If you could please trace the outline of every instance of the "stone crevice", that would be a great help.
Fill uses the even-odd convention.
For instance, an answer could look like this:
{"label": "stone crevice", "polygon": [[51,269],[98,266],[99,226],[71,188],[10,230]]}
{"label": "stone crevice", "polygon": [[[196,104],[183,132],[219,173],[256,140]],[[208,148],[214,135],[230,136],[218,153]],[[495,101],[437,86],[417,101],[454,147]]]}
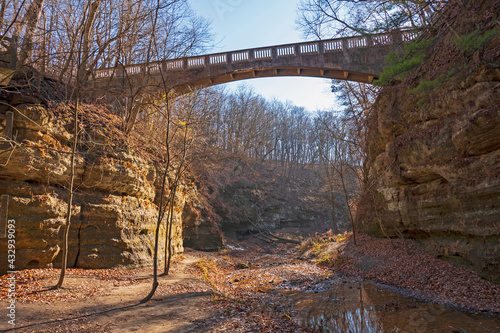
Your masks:
{"label": "stone crevice", "polygon": [[80,206],[80,213],[79,218],[80,216],[80,222],[78,227],[77,236],[77,240],[76,249],[77,247],[74,264],[74,268],[77,268],[78,266],[78,262],[80,254],[81,242],[81,231],[83,223],[82,214],[83,206]]}

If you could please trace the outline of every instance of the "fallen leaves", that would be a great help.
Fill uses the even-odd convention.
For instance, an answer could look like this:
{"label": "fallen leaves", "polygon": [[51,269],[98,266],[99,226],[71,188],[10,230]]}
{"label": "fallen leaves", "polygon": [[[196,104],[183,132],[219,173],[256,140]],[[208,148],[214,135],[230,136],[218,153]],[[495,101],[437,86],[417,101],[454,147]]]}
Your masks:
{"label": "fallen leaves", "polygon": [[[362,277],[404,289],[414,295],[470,309],[498,312],[500,299],[499,287],[481,279],[471,272],[436,259],[422,251],[416,243],[409,242],[405,245],[401,240],[382,240],[360,235],[358,246],[346,245],[340,254],[346,260],[335,260],[330,268],[315,265],[313,261],[296,260],[291,247],[281,246],[263,249],[264,244],[240,244],[248,250],[216,253],[205,253],[187,250],[188,261],[181,257],[174,260],[170,276],[161,279],[155,298],[161,299],[173,295],[186,295],[200,293],[211,293],[210,301],[203,301],[203,311],[208,311],[211,315],[194,323],[198,328],[197,332],[233,332],[312,332],[298,324],[300,318],[290,309],[287,293],[297,291],[320,292],[326,289],[336,277],[335,271],[348,275]],[[77,301],[105,294],[116,288],[150,281],[151,268],[135,270],[96,270],[68,269],[64,288],[59,290],[50,289],[57,281],[60,269],[38,269],[21,271],[17,275],[17,301],[36,303],[61,303]],[[394,312],[406,305],[391,301],[380,305],[384,312]],[[0,297],[5,298],[7,291],[7,276],[1,276],[0,281]],[[60,322],[61,331],[77,324]],[[90,317],[77,325],[94,325]],[[237,263],[248,263],[246,269],[237,269]],[[89,327],[81,332],[93,332],[93,328]]]}
{"label": "fallen leaves", "polygon": [[[60,273],[60,269],[29,269],[15,273],[16,289],[16,302],[45,303],[50,304],[56,302],[66,302],[78,300],[102,294],[113,287],[138,283],[134,278],[136,271],[116,270],[110,269],[102,270],[67,269],[66,274],[67,278],[65,283],[61,289],[52,289],[56,284]],[[8,282],[7,278],[12,275],[5,275],[0,277],[0,298],[7,298],[8,288]]]}
{"label": "fallen leaves", "polygon": [[411,295],[433,301],[474,311],[500,313],[500,286],[492,283],[481,278],[471,271],[455,266],[450,263],[437,259],[424,251],[416,242],[409,240],[400,240],[377,239],[361,233],[358,237],[358,245],[353,247],[351,243],[343,249],[342,256],[347,259],[339,262],[333,262],[332,268],[336,271],[347,275],[360,277],[404,289]]}
{"label": "fallen leaves", "polygon": [[[275,255],[264,254],[260,251],[232,251],[230,256],[203,253],[197,263],[189,268],[207,283],[214,291],[213,310],[218,314],[210,320],[203,320],[198,323],[199,327],[210,327],[206,332],[287,332],[309,332],[311,331],[298,325],[289,314],[284,311],[283,296],[279,293],[270,292],[271,290],[290,289],[292,284],[299,285],[304,288],[330,276],[331,272],[324,268],[312,264],[299,261],[288,255],[280,255],[279,249]],[[238,262],[248,263],[246,269],[238,269]]]}

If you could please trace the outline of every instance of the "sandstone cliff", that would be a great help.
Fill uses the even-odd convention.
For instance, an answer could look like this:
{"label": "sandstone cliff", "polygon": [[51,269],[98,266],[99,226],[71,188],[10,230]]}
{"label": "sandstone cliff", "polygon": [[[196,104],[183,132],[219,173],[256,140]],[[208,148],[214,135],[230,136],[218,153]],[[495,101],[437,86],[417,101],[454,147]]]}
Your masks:
{"label": "sandstone cliff", "polygon": [[378,236],[401,234],[419,240],[431,254],[469,268],[491,281],[500,282],[500,70],[500,36],[498,22],[500,7],[500,1],[466,1],[461,5],[453,1],[433,27],[423,38],[437,37],[427,49],[424,62],[401,80],[384,87],[371,116],[365,169],[366,179],[363,203],[358,211],[358,221],[362,229]]}
{"label": "sandstone cliff", "polygon": [[[159,180],[155,166],[135,151],[122,139],[119,130],[119,119],[101,109],[88,105],[82,105],[83,114],[76,169],[76,191],[69,240],[68,267],[91,268],[136,267],[149,265],[152,261],[154,233],[159,201]],[[59,267],[61,254],[62,234],[67,208],[66,202],[72,137],[71,133],[72,123],[69,109],[62,103],[42,106],[36,98],[15,92],[2,96],[1,112],[13,109],[6,104],[15,106],[13,131],[17,145],[14,150],[0,155],[0,194],[10,195],[8,218],[16,220],[16,269],[30,268]],[[193,182],[185,181],[178,192],[174,219],[173,238],[174,253],[183,252],[182,222],[193,215],[193,201],[197,200],[198,194]],[[0,257],[6,258],[7,246],[6,239],[0,239]],[[223,244],[220,233],[214,233],[214,248]],[[0,264],[0,274],[7,272],[7,263],[4,259]],[[201,216],[194,214],[189,223],[194,223]],[[159,239],[164,239],[165,231],[162,227]]]}
{"label": "sandstone cliff", "polygon": [[[332,228],[329,208],[321,194],[322,181],[313,170],[306,168],[296,171],[292,177],[283,174],[282,170],[271,162],[266,163],[234,158],[219,162],[216,167],[206,168],[202,179],[204,186],[199,189],[206,196],[211,212],[205,212],[204,216],[212,216],[226,236],[236,239],[265,230],[284,229],[284,228],[300,230],[299,234],[307,234],[313,230],[323,232]],[[336,220],[342,223],[340,211]]]}

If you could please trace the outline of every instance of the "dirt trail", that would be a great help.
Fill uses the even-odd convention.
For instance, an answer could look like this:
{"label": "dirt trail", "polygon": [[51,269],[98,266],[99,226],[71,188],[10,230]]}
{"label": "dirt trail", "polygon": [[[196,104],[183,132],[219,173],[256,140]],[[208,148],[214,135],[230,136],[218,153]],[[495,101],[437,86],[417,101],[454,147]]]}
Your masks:
{"label": "dirt trail", "polygon": [[[100,270],[92,271],[78,270],[70,271],[65,281],[65,288],[60,295],[48,290],[57,282],[58,270],[35,270],[20,272],[27,277],[20,286],[24,291],[16,304],[16,332],[177,332],[211,333],[228,332],[309,332],[296,324],[291,318],[280,311],[280,297],[264,293],[278,283],[290,280],[311,280],[321,274],[322,270],[311,264],[296,262],[291,252],[284,251],[270,255],[261,248],[257,251],[233,251],[229,253],[206,253],[189,250],[173,264],[170,276],[159,276],[159,286],[153,299],[146,304],[140,304],[141,299],[149,292],[152,283],[151,268],[121,273],[111,270]],[[244,262],[251,266],[243,270],[236,268]],[[15,331],[9,329],[2,323],[0,332]],[[106,279],[95,277],[102,272]],[[90,296],[83,299],[83,294]]]}
{"label": "dirt trail", "polygon": [[[202,280],[187,272],[187,268],[195,263],[199,259],[193,255],[186,254],[181,262],[175,264],[174,273],[169,276],[159,278],[160,288],[152,301],[146,304],[139,304],[140,300],[148,293],[151,286],[151,279],[144,275],[137,278],[141,281],[132,285],[114,287],[105,295],[89,298],[79,302],[46,304],[34,303],[17,303],[17,324],[16,332],[148,332],[197,332],[199,327],[193,322],[205,319],[210,317],[212,312],[206,305],[211,301],[213,293],[209,291],[210,287]],[[193,291],[180,294],[173,294],[168,292],[172,287],[179,288],[183,287]],[[66,284],[70,286],[76,283],[81,283],[81,279],[69,277]],[[41,288],[45,289],[54,285],[54,280],[46,279]]]}

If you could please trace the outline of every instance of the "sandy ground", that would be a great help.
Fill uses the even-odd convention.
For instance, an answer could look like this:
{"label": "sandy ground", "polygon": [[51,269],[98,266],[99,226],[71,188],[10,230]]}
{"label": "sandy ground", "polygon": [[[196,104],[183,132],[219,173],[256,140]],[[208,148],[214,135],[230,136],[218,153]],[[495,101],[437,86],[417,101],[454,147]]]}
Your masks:
{"label": "sandy ground", "polygon": [[[245,251],[224,251],[217,253],[205,253],[189,250],[182,256],[174,260],[170,275],[158,278],[160,285],[153,299],[144,305],[139,303],[152,287],[151,268],[126,271],[69,269],[63,290],[50,290],[57,282],[59,271],[54,269],[24,270],[17,275],[16,328],[12,328],[6,321],[6,276],[0,278],[1,315],[0,332],[178,332],[212,333],[225,332],[312,332],[298,325],[282,292],[284,286],[306,289],[332,277],[335,272],[376,281],[430,301],[478,311],[499,312],[500,287],[479,278],[470,271],[460,269],[433,258],[419,250],[417,244],[410,244],[411,255],[406,254],[408,247],[393,241],[373,239],[367,236],[360,236],[360,246],[351,246],[348,238],[341,241],[328,240],[310,248],[308,256],[296,257],[297,246],[278,244],[266,244],[255,240],[233,245],[246,247]],[[397,307],[397,302],[390,301],[386,306]],[[319,260],[324,266],[316,265]]]}
{"label": "sandy ground", "polygon": [[[160,277],[159,281],[161,286],[153,300],[145,304],[139,304],[140,300],[148,293],[151,287],[151,279],[145,276],[137,283],[129,285],[114,287],[103,295],[75,301],[62,301],[49,304],[37,303],[17,303],[16,332],[168,332],[201,332],[205,330],[198,330],[195,321],[211,318],[212,312],[209,305],[213,294],[202,280],[184,272],[185,268],[197,260],[195,256],[186,255],[184,260],[177,264],[172,275],[165,277]],[[167,287],[182,285],[193,291],[177,294],[170,294]],[[66,288],[82,283],[81,278],[69,276],[65,284]],[[56,283],[57,279],[45,279],[41,286],[42,290],[50,288]]]}
{"label": "sandy ground", "polygon": [[[256,278],[254,284],[243,281],[242,274],[251,270],[239,270],[235,261],[224,253],[205,253],[189,250],[182,256],[175,260],[169,276],[159,277],[159,286],[153,299],[144,305],[139,303],[148,293],[152,284],[151,269],[145,269],[121,272],[112,270],[69,270],[64,285],[64,289],[59,291],[50,290],[57,282],[59,270],[35,270],[23,271],[19,277],[23,281],[18,287],[20,292],[16,306],[16,326],[14,330],[4,322],[0,328],[0,332],[149,332],[196,332],[309,332],[300,328],[291,318],[277,314],[270,308],[265,311],[261,309],[262,292],[258,290],[262,281]],[[232,285],[231,273],[240,276],[241,283]],[[321,270],[313,264],[306,264],[313,270]],[[7,304],[2,298],[2,309]],[[274,259],[279,266],[281,259]],[[5,290],[5,282],[1,290]],[[294,274],[291,270],[288,274]]]}

